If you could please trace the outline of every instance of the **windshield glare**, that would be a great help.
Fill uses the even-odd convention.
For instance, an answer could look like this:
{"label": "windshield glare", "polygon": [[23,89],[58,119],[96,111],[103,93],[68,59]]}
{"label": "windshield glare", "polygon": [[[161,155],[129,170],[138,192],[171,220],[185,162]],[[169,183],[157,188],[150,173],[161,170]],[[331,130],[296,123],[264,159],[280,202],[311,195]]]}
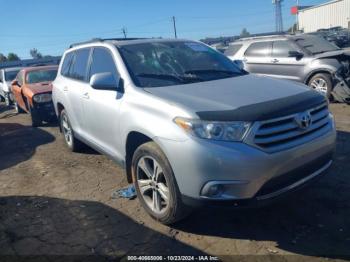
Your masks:
{"label": "windshield glare", "polygon": [[311,53],[311,54],[315,54],[339,50],[339,48],[333,44],[321,37],[317,36],[307,35],[308,36],[304,36],[296,37],[295,40],[296,44],[300,46],[301,48],[305,49]]}
{"label": "windshield glare", "polygon": [[6,71],[5,74],[5,80],[8,81],[6,82],[11,81],[15,79],[17,75],[20,70],[14,70],[10,71]]}
{"label": "windshield glare", "polygon": [[210,48],[203,44],[196,42],[184,42],[176,41],[172,42],[159,42],[130,44],[118,46],[124,61],[135,84],[140,87],[151,87],[175,85],[214,80],[246,74],[230,60],[222,54]]}
{"label": "windshield glare", "polygon": [[55,78],[57,74],[57,69],[54,69],[50,70],[45,70],[33,71],[28,73],[26,79],[27,83],[31,84],[43,82],[53,81]]}

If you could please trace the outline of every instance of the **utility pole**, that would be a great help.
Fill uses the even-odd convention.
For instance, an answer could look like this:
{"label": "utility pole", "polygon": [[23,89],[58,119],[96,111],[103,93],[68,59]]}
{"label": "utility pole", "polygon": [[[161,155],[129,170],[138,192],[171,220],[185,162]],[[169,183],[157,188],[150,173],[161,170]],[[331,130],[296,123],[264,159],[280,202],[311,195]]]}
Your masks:
{"label": "utility pole", "polygon": [[297,9],[296,20],[296,31],[299,31],[299,16],[298,18],[299,12],[299,0],[296,0]]}
{"label": "utility pole", "polygon": [[124,27],[122,28],[122,32],[124,36],[124,38],[127,38],[127,29],[128,28]]}
{"label": "utility pole", "polygon": [[177,38],[176,22],[175,17],[175,16],[172,17],[173,23],[173,25],[175,38]]}

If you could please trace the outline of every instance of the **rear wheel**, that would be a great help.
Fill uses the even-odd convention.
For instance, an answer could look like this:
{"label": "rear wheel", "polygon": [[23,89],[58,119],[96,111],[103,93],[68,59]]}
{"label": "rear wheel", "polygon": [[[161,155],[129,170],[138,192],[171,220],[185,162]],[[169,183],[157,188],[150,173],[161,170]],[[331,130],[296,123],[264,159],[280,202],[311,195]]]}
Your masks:
{"label": "rear wheel", "polygon": [[308,84],[309,86],[317,91],[322,94],[329,98],[331,98],[331,93],[333,89],[333,86],[330,74],[320,73],[315,75],[310,79],[310,80]]}
{"label": "rear wheel", "polygon": [[137,148],[134,154],[132,162],[132,167],[133,179],[138,197],[141,204],[148,213],[155,219],[164,224],[172,224],[180,220],[188,214],[188,209],[182,202],[181,197],[171,166],[162,150],[153,142],[148,142]]}
{"label": "rear wheel", "polygon": [[73,129],[72,128],[67,114],[65,110],[62,110],[60,116],[60,124],[62,132],[63,133],[65,142],[68,147],[72,152],[77,152],[81,150],[82,144],[79,140],[75,138]]}

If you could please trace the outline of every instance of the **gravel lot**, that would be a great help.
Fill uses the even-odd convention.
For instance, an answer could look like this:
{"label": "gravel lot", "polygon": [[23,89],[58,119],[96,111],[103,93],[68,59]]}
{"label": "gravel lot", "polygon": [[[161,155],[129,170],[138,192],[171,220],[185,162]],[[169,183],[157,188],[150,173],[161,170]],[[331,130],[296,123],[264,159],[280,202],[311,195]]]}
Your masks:
{"label": "gravel lot", "polygon": [[[72,153],[67,150],[57,127],[53,124],[38,128],[30,127],[29,116],[25,114],[15,115],[13,110],[5,108],[4,104],[0,104],[0,255],[101,255],[105,258],[118,258],[136,254],[169,255],[209,254],[217,256],[224,260],[238,259],[244,261],[249,259],[278,258],[282,261],[289,258],[300,261],[333,259],[346,260],[350,258],[350,105],[333,104],[331,108],[336,117],[338,129],[338,142],[335,162],[328,175],[294,195],[270,206],[258,209],[208,210],[197,210],[188,219],[174,227],[163,226],[149,218],[136,200],[114,199],[110,197],[113,190],[127,185],[123,170],[105,157],[88,148],[82,153]],[[54,257],[47,256],[40,258],[49,260]]]}

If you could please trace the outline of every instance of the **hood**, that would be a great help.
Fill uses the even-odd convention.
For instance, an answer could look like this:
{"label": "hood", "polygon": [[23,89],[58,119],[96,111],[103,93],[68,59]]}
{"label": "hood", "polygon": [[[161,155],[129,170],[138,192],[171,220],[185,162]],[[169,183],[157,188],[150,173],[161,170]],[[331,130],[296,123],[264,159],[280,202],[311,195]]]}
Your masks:
{"label": "hood", "polygon": [[41,93],[48,93],[52,92],[52,87],[51,82],[40,82],[42,83],[28,84],[27,83],[27,87],[32,91],[33,95]]}
{"label": "hood", "polygon": [[183,107],[184,109],[193,113],[203,120],[224,121],[251,121],[267,119],[283,116],[306,110],[315,105],[325,102],[325,98],[321,95],[305,86],[296,82],[273,79],[264,76],[246,75],[244,76],[190,84],[162,87],[145,88],[146,91],[173,104]]}
{"label": "hood", "polygon": [[343,55],[348,56],[350,57],[350,51],[344,50],[336,50],[338,51],[333,51],[317,54],[313,57],[318,58],[325,58],[341,56]]}

